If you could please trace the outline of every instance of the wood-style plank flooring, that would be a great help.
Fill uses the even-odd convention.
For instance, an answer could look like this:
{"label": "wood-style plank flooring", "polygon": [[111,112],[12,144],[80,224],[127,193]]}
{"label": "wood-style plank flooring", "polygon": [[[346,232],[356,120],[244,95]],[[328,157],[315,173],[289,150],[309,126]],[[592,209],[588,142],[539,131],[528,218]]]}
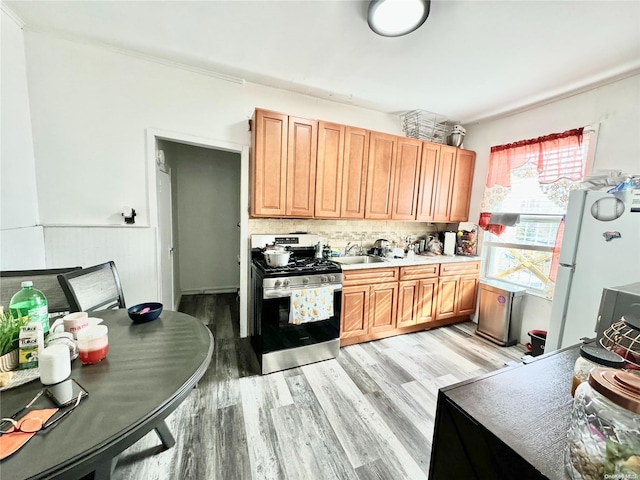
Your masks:
{"label": "wood-style plank flooring", "polygon": [[157,435],[152,432],[120,455],[114,474],[114,479],[243,479],[341,479],[427,479],[438,388],[503,367],[508,362],[519,361],[524,351],[522,346],[502,348],[474,335],[475,324],[470,322],[342,348],[339,358],[264,376],[258,375],[258,363],[246,339],[239,339],[238,305],[234,294],[224,295],[195,295],[183,297],[180,310],[198,318],[211,329],[215,339],[214,355],[210,367],[195,390],[166,421],[178,443],[171,449],[162,452]]}

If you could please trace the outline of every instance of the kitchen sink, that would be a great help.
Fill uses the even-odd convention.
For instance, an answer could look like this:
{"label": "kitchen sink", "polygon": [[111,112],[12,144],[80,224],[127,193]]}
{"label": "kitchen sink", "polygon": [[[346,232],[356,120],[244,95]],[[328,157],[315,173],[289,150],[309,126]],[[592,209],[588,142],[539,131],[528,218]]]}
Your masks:
{"label": "kitchen sink", "polygon": [[361,264],[378,263],[386,261],[380,257],[364,255],[366,256],[355,256],[335,257],[331,260],[337,263],[349,265],[357,264]]}

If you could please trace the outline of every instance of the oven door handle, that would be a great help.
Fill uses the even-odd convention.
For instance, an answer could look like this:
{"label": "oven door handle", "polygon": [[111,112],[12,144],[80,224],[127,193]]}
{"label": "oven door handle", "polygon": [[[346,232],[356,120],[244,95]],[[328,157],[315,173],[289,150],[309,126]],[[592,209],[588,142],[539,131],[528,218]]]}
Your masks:
{"label": "oven door handle", "polygon": [[[263,291],[263,299],[273,299],[291,297],[292,293],[302,290],[304,289],[296,288],[294,289],[271,289]],[[331,287],[334,292],[342,290],[342,284],[338,285],[328,285],[319,287],[317,288]]]}

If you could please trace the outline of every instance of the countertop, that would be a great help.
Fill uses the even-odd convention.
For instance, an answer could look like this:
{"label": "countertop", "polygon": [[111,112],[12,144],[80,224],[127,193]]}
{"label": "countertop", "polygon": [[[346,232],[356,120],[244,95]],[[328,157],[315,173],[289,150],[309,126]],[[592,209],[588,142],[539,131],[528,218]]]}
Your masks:
{"label": "countertop", "polygon": [[451,256],[441,255],[435,256],[415,255],[413,259],[401,258],[384,258],[384,262],[354,264],[340,264],[343,270],[367,269],[410,266],[433,264],[481,261],[481,256]]}

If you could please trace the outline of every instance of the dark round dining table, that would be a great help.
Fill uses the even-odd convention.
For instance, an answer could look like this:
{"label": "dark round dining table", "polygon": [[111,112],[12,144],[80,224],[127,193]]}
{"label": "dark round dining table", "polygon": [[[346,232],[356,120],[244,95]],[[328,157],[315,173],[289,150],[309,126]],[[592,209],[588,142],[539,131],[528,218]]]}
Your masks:
{"label": "dark round dining table", "polygon": [[[18,451],[0,463],[0,476],[3,480],[41,478],[80,478],[93,473],[94,478],[110,478],[117,455],[154,429],[165,448],[171,448],[175,442],[165,422],[166,417],[177,408],[189,394],[208,367],[212,357],[213,339],[211,332],[200,320],[182,313],[164,310],[158,319],[147,323],[135,324],[130,320],[125,309],[91,312],[94,317],[102,318],[108,329],[109,349],[107,357],[97,364],[83,365],[78,358],[72,362],[71,376],[90,393],[71,413],[54,427],[37,433]],[[3,417],[9,417],[32,399],[38,392],[46,387],[38,379],[0,393],[0,412]],[[54,408],[50,399],[43,394],[30,409]]]}

